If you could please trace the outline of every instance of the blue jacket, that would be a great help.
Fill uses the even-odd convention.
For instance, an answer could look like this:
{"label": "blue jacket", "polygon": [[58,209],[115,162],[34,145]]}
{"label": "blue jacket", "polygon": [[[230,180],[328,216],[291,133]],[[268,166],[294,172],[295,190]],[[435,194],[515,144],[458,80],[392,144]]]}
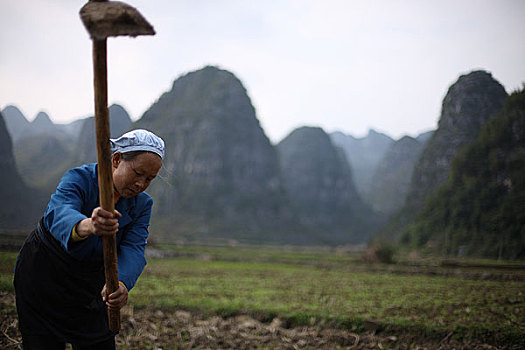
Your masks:
{"label": "blue jacket", "polygon": [[[43,218],[44,225],[61,244],[67,253],[78,260],[103,259],[103,245],[101,237],[93,235],[82,241],[67,244],[73,228],[78,222],[91,216],[93,210],[99,206],[99,200],[98,177],[96,163],[93,163],[69,170],[63,177],[55,192],[51,197]],[[116,235],[119,280],[123,282],[129,291],[133,287],[146,264],[144,253],[149,233],[148,229],[153,201],[151,197],[144,192],[132,198],[120,198],[114,208],[123,215],[119,220],[119,230]]]}

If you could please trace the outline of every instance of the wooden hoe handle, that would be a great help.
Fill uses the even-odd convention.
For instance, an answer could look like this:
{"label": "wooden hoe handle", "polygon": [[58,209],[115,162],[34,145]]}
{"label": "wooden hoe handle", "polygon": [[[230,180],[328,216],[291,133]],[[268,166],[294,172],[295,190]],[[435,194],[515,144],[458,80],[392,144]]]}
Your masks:
{"label": "wooden hoe handle", "polygon": [[[107,103],[107,68],[106,39],[95,39],[93,44],[94,84],[95,116],[96,142],[97,146],[98,178],[100,197],[100,204],[103,209],[112,213],[114,212],[114,194],[112,173],[109,114]],[[106,288],[108,295],[115,291],[119,288],[116,242],[115,234],[111,236],[103,236],[103,245]],[[108,310],[109,329],[117,332],[120,328],[120,314],[119,310]]]}
{"label": "wooden hoe handle", "polygon": [[[149,22],[134,8],[120,1],[90,0],[80,10],[80,17],[93,42],[94,83],[95,99],[95,120],[100,198],[100,205],[105,210],[114,212],[113,189],[110,138],[109,114],[107,104],[107,60],[106,45],[107,37],[116,36],[128,36],[135,37],[141,35],[154,35],[155,31]],[[118,289],[117,253],[115,236],[103,236],[104,261],[106,285],[106,290],[111,293]],[[120,328],[120,311],[109,311],[108,316],[110,330],[117,332]]]}

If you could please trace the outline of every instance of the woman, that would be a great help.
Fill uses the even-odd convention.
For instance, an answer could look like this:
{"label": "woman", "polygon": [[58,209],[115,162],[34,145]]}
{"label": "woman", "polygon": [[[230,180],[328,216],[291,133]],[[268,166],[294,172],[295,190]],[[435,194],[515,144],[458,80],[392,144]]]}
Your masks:
{"label": "woman", "polygon": [[[19,325],[23,340],[24,349],[64,349],[65,343],[71,343],[74,349],[115,349],[114,333],[108,330],[107,308],[120,309],[127,303],[128,294],[146,265],[144,254],[152,205],[151,197],[143,193],[160,170],[164,153],[164,140],[147,130],[134,130],[112,141],[112,174],[114,186],[115,212],[111,213],[99,207],[99,197],[97,167],[96,162],[69,170],[63,177],[48,205],[46,211],[37,228],[28,237],[17,258],[14,281]],[[116,234],[117,245],[119,288],[108,296],[105,287],[102,236]]]}

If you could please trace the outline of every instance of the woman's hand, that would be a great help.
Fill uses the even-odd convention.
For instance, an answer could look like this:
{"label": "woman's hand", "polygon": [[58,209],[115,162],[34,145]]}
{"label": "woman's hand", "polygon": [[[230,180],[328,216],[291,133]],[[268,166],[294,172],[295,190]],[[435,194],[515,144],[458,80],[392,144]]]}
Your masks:
{"label": "woman's hand", "polygon": [[125,285],[121,282],[119,282],[119,286],[117,290],[107,296],[108,291],[105,284],[101,292],[102,298],[109,310],[119,310],[127,304],[128,296],[128,291]]}
{"label": "woman's hand", "polygon": [[111,235],[115,234],[118,230],[118,220],[122,215],[116,210],[114,210],[114,214],[101,208],[102,207],[98,207],[93,210],[91,217],[80,221],[76,228],[78,236],[82,238],[91,235]]}

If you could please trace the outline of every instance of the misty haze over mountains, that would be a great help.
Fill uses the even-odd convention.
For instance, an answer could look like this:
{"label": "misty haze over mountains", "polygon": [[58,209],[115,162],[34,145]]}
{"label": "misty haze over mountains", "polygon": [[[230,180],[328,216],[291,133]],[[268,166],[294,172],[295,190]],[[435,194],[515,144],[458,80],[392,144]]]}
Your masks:
{"label": "misty haze over mountains", "polygon": [[[110,107],[111,132],[114,137],[134,128],[146,128],[162,136],[167,143],[166,156],[161,174],[148,191],[155,200],[151,230],[152,238],[160,242],[208,242],[279,243],[317,245],[337,245],[365,243],[375,235],[396,243],[424,206],[425,200],[446,182],[454,158],[464,146],[477,139],[484,124],[497,116],[508,96],[502,86],[487,72],[476,71],[460,77],[450,88],[444,100],[438,129],[414,137],[406,136],[397,140],[372,130],[364,137],[358,138],[338,132],[328,134],[320,128],[304,126],[293,131],[276,145],[272,145],[260,125],[246,90],[240,81],[230,72],[209,66],[180,77],[174,81],[172,89],[164,93],[137,122],[132,122],[125,110],[117,104]],[[1,151],[9,161],[2,165],[3,189],[12,188],[19,193],[43,193],[45,199],[52,193],[62,174],[71,167],[96,160],[93,118],[81,119],[66,125],[53,124],[48,115],[42,112],[30,123],[15,106],[7,106],[1,111],[4,130],[10,137],[3,140]],[[9,220],[8,208],[3,204],[0,228],[22,226],[23,217]],[[29,205],[20,198],[13,200],[17,206]],[[43,209],[46,200],[35,205]],[[36,223],[39,213],[29,220]]]}

